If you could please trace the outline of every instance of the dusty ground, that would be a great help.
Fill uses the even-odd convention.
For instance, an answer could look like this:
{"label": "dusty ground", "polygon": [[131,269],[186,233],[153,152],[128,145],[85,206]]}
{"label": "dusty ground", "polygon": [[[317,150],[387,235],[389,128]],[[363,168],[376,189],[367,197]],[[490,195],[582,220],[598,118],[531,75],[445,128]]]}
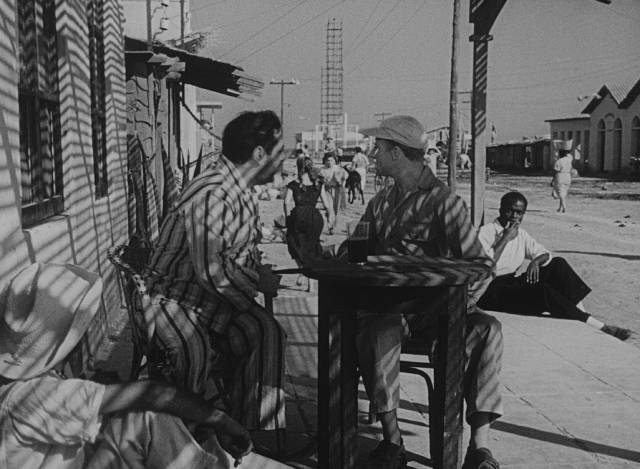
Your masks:
{"label": "dusty ground", "polygon": [[[556,254],[565,257],[593,290],[584,302],[586,309],[602,320],[640,332],[640,181],[610,181],[605,179],[580,177],[575,179],[570,192],[568,213],[562,214],[556,213],[557,201],[551,198],[550,175],[524,176],[504,174],[494,174],[486,188],[485,216],[487,221],[493,220],[498,214],[499,199],[506,191],[515,190],[523,192],[530,202],[523,226],[526,230]],[[345,238],[345,221],[359,218],[365,207],[359,203],[355,203],[339,216],[338,232],[331,236],[323,233],[323,244],[338,244]],[[280,267],[293,267],[283,243],[269,243],[264,246],[268,261]],[[272,226],[274,219],[282,214],[282,200],[261,201],[261,215],[266,226]],[[468,201],[470,192],[469,171],[459,175],[458,192]],[[283,278],[285,290],[281,294],[303,294],[303,288],[296,286],[294,275]],[[373,184],[369,180],[365,193],[366,202],[373,196]],[[629,341],[640,348],[640,334],[636,333]],[[294,175],[293,160],[288,160],[284,168]],[[439,170],[439,177],[446,178],[445,170]]]}

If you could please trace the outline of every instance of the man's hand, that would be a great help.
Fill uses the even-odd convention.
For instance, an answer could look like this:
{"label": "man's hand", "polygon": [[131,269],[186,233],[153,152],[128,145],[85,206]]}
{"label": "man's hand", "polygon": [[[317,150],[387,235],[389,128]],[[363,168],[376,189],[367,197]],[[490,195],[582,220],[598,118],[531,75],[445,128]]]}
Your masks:
{"label": "man's hand", "polygon": [[535,260],[530,262],[527,268],[526,273],[526,279],[527,283],[536,284],[539,280],[539,267],[538,262],[535,261]]}
{"label": "man's hand", "polygon": [[237,466],[239,461],[253,450],[253,444],[249,432],[237,422],[227,415],[221,422],[215,425],[216,433],[219,442],[222,448],[232,456],[236,461]]}
{"label": "man's hand", "polygon": [[256,269],[259,275],[258,284],[258,290],[265,294],[273,297],[277,296],[277,291],[280,283],[281,277],[273,273],[270,265],[261,265]]}
{"label": "man's hand", "polygon": [[516,237],[518,233],[519,223],[517,222],[509,222],[507,226],[505,228],[502,234],[502,239],[503,239],[508,242],[516,238]]}

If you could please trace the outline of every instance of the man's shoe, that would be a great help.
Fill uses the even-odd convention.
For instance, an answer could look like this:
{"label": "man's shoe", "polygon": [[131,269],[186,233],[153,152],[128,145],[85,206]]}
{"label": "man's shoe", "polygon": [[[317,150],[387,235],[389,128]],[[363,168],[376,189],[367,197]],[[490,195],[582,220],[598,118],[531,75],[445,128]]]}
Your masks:
{"label": "man's shoe", "polygon": [[632,331],[628,329],[623,328],[611,325],[605,325],[602,327],[602,331],[617,338],[622,341],[627,340],[631,335]]}
{"label": "man's shoe", "polygon": [[383,439],[374,450],[369,454],[367,467],[373,469],[402,469],[406,467],[407,461],[406,451],[401,439],[400,445],[397,445]]}
{"label": "man's shoe", "polygon": [[474,449],[468,448],[463,464],[462,469],[499,469],[499,464],[488,448],[480,448]]}

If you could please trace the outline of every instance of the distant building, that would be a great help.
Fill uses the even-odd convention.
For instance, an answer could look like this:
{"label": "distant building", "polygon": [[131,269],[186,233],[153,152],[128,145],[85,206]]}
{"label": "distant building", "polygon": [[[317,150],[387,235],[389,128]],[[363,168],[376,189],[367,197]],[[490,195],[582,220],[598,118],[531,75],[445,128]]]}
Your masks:
{"label": "distant building", "polygon": [[553,166],[554,159],[557,155],[557,142],[547,138],[518,141],[513,141],[486,146],[486,163],[488,167],[494,170],[519,171],[526,170],[531,171],[550,170]]}
{"label": "distant building", "polygon": [[[582,153],[581,158],[585,168],[593,172],[609,172],[627,174],[631,172],[632,164],[631,157],[636,157],[640,155],[640,100],[638,96],[640,92],[640,79],[632,86],[610,83],[602,86],[583,110],[582,115],[577,118],[551,119],[547,121],[550,125],[552,138],[565,139],[574,139],[574,147],[579,139],[582,143]],[[580,137],[576,138],[576,132],[580,132]]]}
{"label": "distant building", "polygon": [[579,116],[545,120],[550,124],[550,134],[552,140],[573,140],[572,149],[575,157],[574,166],[577,170],[588,168],[590,149],[590,115],[581,115]]}

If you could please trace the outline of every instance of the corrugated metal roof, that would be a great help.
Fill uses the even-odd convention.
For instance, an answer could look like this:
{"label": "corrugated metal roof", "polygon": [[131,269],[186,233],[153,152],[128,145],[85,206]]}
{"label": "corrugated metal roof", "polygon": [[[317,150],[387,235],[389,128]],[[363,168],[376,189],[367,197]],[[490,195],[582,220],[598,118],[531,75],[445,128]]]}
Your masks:
{"label": "corrugated metal roof", "polygon": [[[231,96],[238,97],[245,95],[259,96],[264,85],[263,81],[244,72],[242,68],[231,64],[215,60],[156,42],[153,46],[153,52],[157,54],[164,54],[169,57],[174,57],[185,64],[184,70],[181,72],[184,82],[200,88],[207,89]],[[147,49],[147,42],[126,36],[125,41],[125,52],[128,60],[141,61],[150,59],[145,54],[151,54]]]}

